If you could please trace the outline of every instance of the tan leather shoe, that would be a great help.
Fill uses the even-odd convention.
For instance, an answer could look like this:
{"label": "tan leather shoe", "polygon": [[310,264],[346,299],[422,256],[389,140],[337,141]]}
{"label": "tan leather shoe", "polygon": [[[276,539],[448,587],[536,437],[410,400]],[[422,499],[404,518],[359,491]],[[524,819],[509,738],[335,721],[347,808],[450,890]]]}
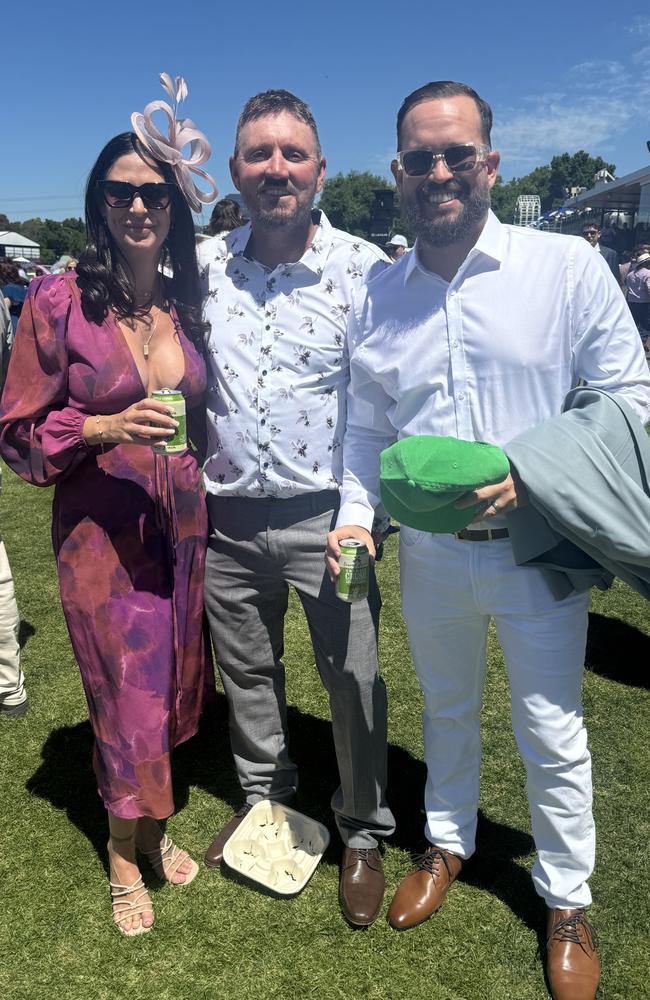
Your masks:
{"label": "tan leather shoe", "polygon": [[209,867],[219,867],[222,861],[224,848],[225,844],[241,823],[252,807],[252,804],[246,803],[236,811],[231,819],[214,838],[204,857],[205,864]]}
{"label": "tan leather shoe", "polygon": [[553,1000],[594,1000],[600,977],[600,965],[596,949],[596,940],[594,932],[586,917],[584,909],[549,909],[547,923],[547,975]]}
{"label": "tan leather shoe", "polygon": [[389,907],[388,920],[392,927],[398,930],[408,929],[421,923],[433,914],[442,904],[449,888],[462,868],[462,859],[444,849],[431,845],[424,854],[415,859],[415,867],[401,882]]}
{"label": "tan leather shoe", "polygon": [[339,886],[339,899],[342,912],[348,922],[355,927],[368,927],[374,922],[380,910],[384,894],[385,884],[382,860],[378,848],[345,848],[341,862]]}

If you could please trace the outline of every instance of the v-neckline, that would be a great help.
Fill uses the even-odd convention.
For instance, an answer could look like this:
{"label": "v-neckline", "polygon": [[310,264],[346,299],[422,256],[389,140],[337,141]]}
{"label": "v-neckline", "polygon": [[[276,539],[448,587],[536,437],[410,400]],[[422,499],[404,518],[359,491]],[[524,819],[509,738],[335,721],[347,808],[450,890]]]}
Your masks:
{"label": "v-neckline", "polygon": [[[117,329],[122,339],[125,349],[129,356],[137,374],[138,379],[145,393],[145,398],[149,397],[149,390],[144,381],[136,360],[135,355],[117,317],[111,308],[110,313],[114,325]],[[183,340],[187,340],[186,336],[179,321],[175,306],[171,304],[169,314],[178,333],[183,355],[183,374],[175,387],[170,386],[166,387],[174,390],[178,390],[186,379],[187,373],[187,352],[182,342]]]}

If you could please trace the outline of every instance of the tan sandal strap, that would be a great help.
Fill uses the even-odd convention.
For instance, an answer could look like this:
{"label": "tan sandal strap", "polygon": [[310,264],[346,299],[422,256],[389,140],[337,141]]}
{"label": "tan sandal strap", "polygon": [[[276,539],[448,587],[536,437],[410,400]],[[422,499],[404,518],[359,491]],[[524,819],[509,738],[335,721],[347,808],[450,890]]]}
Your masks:
{"label": "tan sandal strap", "polygon": [[120,921],[132,916],[139,915],[148,912],[153,913],[153,908],[150,901],[140,903],[136,901],[130,903],[118,900],[113,902],[113,913],[116,920]]}
{"label": "tan sandal strap", "polygon": [[151,863],[161,877],[170,882],[172,876],[177,873],[180,867],[185,860],[191,860],[186,852],[177,847],[171,839],[165,834],[159,847],[149,851],[142,851],[150,860]]}
{"label": "tan sandal strap", "polygon": [[145,888],[142,876],[139,876],[132,885],[128,886],[109,881],[112,896],[116,897],[137,891],[139,889]]}
{"label": "tan sandal strap", "polygon": [[163,839],[158,846],[150,850],[139,848],[142,854],[152,859],[158,856],[162,857],[169,849],[169,848],[175,846],[167,834],[163,834]]}

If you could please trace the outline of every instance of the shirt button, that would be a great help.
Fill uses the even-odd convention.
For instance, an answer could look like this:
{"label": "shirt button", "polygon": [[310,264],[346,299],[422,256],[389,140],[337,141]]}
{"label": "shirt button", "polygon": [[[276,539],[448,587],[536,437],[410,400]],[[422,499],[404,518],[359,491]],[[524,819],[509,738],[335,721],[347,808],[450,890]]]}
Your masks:
{"label": "shirt button", "polygon": [[267,375],[267,370],[262,370],[262,375],[265,376]]}
{"label": "shirt button", "polygon": [[458,348],[458,341],[456,340],[452,342],[452,346],[454,349]]}
{"label": "shirt button", "polygon": [[264,419],[263,417],[260,422],[262,424],[260,425],[265,425],[266,421],[265,417]]}
{"label": "shirt button", "polygon": [[264,462],[263,465],[263,467],[264,469],[268,468],[269,464],[268,462]]}
{"label": "shirt button", "polygon": [[457,397],[459,401],[460,400],[464,400],[465,396],[466,395],[462,392],[459,392]]}
{"label": "shirt button", "polygon": [[270,330],[270,326],[268,323],[265,327],[265,328],[268,332]]}

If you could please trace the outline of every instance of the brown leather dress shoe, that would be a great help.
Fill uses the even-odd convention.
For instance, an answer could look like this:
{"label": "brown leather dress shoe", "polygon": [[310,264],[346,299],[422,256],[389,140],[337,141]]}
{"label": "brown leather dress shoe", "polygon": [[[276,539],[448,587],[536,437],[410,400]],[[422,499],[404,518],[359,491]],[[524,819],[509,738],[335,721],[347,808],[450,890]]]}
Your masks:
{"label": "brown leather dress shoe", "polygon": [[596,940],[594,932],[586,917],[584,909],[549,909],[547,924],[547,963],[546,970],[553,1000],[594,1000],[600,977],[600,965],[596,949]]}
{"label": "brown leather dress shoe", "polygon": [[379,912],[383,900],[385,884],[382,860],[378,848],[349,848],[345,847],[341,861],[339,887],[339,901],[344,916],[351,925],[357,927],[368,927],[374,922]]}
{"label": "brown leather dress shoe", "polygon": [[222,861],[224,848],[225,844],[241,823],[252,807],[252,804],[246,803],[236,811],[231,819],[215,837],[205,854],[204,858],[205,864],[209,867],[219,867]]}
{"label": "brown leather dress shoe", "polygon": [[429,917],[442,905],[449,887],[456,878],[462,867],[462,859],[444,849],[431,845],[423,854],[415,859],[415,867],[400,883],[388,911],[388,920],[392,927],[398,930],[408,929],[421,923]]}

